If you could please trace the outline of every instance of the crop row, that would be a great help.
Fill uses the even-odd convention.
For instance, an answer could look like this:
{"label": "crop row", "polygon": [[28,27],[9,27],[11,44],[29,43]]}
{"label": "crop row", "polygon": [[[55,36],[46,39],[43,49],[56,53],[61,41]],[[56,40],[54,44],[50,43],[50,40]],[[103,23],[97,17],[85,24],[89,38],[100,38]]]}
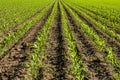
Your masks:
{"label": "crop row", "polygon": [[12,28],[14,26],[18,24],[27,18],[33,15],[34,15],[34,13],[38,11],[39,10],[40,10],[46,5],[52,1],[41,1],[43,2],[39,1],[35,2],[36,1],[30,1],[26,0],[22,1],[21,0],[17,1],[19,0],[10,1],[4,0],[0,0],[1,4],[0,2],[0,32],[1,32],[0,36],[7,34],[9,35],[10,34],[6,33],[6,30],[9,30],[10,26]]}
{"label": "crop row", "polygon": [[74,75],[76,80],[84,80],[86,76],[85,74],[86,70],[85,72],[85,67],[83,65],[82,59],[81,58],[78,54],[78,52],[76,46],[76,40],[75,42],[76,38],[75,35],[71,32],[70,25],[68,21],[68,20],[65,10],[63,6],[63,4],[59,4],[61,5],[61,10],[62,20],[62,24],[64,28],[63,29],[65,37],[67,41],[68,49],[69,49],[67,53],[65,53],[69,55],[67,56],[70,56],[70,61],[72,61],[72,64],[69,70],[70,73],[68,73]]}
{"label": "crop row", "polygon": [[[84,7],[96,14],[114,23],[114,24],[118,23],[119,25],[120,16],[119,15],[120,13],[119,8],[119,4],[118,6],[119,2],[120,1],[116,0],[114,2],[110,0],[109,2],[109,0],[103,1],[97,0],[99,1],[91,0],[90,2],[86,1],[77,2],[76,4],[76,1],[72,3],[75,3],[77,6],[78,3],[81,4],[80,6]],[[94,4],[89,4],[92,3]],[[100,4],[95,4],[98,3]]]}
{"label": "crop row", "polygon": [[[72,9],[67,6],[66,5],[67,9],[73,17],[76,22],[80,25],[82,30],[85,34],[89,36],[89,37],[97,46],[99,50],[106,54],[105,59],[106,60],[110,63],[112,64],[112,67],[113,65],[116,72],[116,74],[114,75],[116,79],[117,77],[118,79],[119,74],[120,74],[119,70],[120,72],[119,60],[115,58],[115,54],[110,47],[109,47],[105,45],[106,43],[105,44],[106,41],[101,39],[94,31],[93,29],[92,29],[87,25],[80,19],[79,18],[79,17]],[[80,10],[74,7],[74,9],[78,11],[79,13]],[[118,76],[116,77],[117,74]],[[97,26],[99,26],[98,24]]]}
{"label": "crop row", "polygon": [[95,12],[92,11],[92,10],[82,6],[75,4],[77,8],[78,7],[82,12],[84,12],[88,15],[94,18],[95,20],[100,22],[108,28],[109,28],[116,31],[118,33],[119,33],[118,29],[120,29],[119,26],[120,24],[119,23],[115,23],[109,20],[108,19],[101,16]]}
{"label": "crop row", "polygon": [[[91,16],[85,15],[87,14],[82,11],[81,12],[81,8],[79,11],[79,7],[77,7],[78,11],[84,16],[89,19],[89,20],[100,28],[100,29],[111,37],[116,39],[116,40],[120,41],[120,35],[113,30],[115,29],[109,29],[107,26],[103,25],[99,22],[98,22],[90,17]],[[76,5],[74,3],[75,6],[73,7],[76,7]],[[111,23],[110,21],[109,23]],[[118,29],[117,27],[116,29]],[[90,8],[90,10],[91,10],[91,9]],[[95,15],[94,14],[94,16],[95,16]],[[115,28],[115,27],[114,26],[114,28]]]}
{"label": "crop row", "polygon": [[53,6],[52,5],[51,3],[51,5],[46,7],[45,9],[41,11],[41,13],[37,15],[37,16],[30,20],[29,20],[25,23],[19,26],[16,32],[13,32],[9,34],[6,38],[1,39],[0,44],[0,53],[1,51],[0,55],[4,54],[7,50],[8,50],[21,38],[26,32],[27,31],[32,27],[30,26],[34,26],[34,24],[40,20],[45,14],[48,10],[49,12],[49,7]]}

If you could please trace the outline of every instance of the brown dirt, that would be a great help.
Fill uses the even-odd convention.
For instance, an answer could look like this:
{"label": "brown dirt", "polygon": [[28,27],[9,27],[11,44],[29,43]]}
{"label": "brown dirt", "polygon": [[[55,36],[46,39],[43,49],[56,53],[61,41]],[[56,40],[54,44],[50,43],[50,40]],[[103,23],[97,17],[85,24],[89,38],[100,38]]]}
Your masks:
{"label": "brown dirt", "polygon": [[38,23],[31,27],[21,39],[19,39],[19,41],[6,53],[7,55],[3,58],[0,60],[0,80],[23,80],[26,75],[27,77],[27,70],[24,64],[23,66],[23,64],[27,59],[27,54],[25,53],[29,53],[31,51],[30,46],[30,42],[31,44],[34,40],[36,36],[38,31],[41,30],[42,27],[47,19],[51,13],[53,6],[52,6],[47,13],[47,14],[44,15],[38,22]]}
{"label": "brown dirt", "polygon": [[74,20],[68,11],[65,7],[64,5],[64,7],[68,17],[68,22],[69,22],[71,26],[71,30],[76,37],[76,41],[77,49],[79,53],[79,56],[80,54],[83,61],[83,65],[86,67],[87,71],[87,75],[89,75],[86,77],[92,80],[114,80],[112,76],[112,72],[109,68],[109,65],[105,62],[103,53],[102,53],[96,49],[96,47],[92,41],[81,31],[80,26],[78,26],[78,25]]}
{"label": "brown dirt", "polygon": [[82,20],[90,27],[96,32],[96,35],[97,33],[100,37],[105,39],[107,44],[105,44],[113,49],[113,50],[116,54],[116,58],[120,59],[120,43],[113,38],[112,38],[101,30],[96,26],[98,25],[96,25],[89,20],[83,16],[77,11],[72,8],[70,8],[74,11],[76,12],[74,13],[78,13],[77,14],[80,18]]}
{"label": "brown dirt", "polygon": [[51,27],[50,32],[48,35],[48,39],[47,41],[49,46],[47,46],[45,47],[46,53],[45,59],[44,61],[45,67],[44,65],[45,70],[44,70],[42,79],[40,80],[74,80],[74,77],[71,75],[67,74],[68,71],[67,71],[70,61],[69,61],[65,58],[67,57],[65,53],[67,52],[65,52],[66,50],[66,45],[63,34],[61,33],[63,33],[62,29],[63,31],[62,27],[60,9],[59,5],[58,3],[58,8],[57,13],[55,17],[54,21],[52,25],[52,29]]}

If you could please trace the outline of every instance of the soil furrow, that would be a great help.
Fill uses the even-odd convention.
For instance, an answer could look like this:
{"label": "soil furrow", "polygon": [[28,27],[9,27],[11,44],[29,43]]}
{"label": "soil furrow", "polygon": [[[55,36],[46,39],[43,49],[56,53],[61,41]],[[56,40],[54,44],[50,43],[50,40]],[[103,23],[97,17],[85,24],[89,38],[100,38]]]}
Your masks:
{"label": "soil furrow", "polygon": [[37,23],[38,24],[36,24],[29,29],[21,39],[19,39],[19,41],[5,54],[7,54],[4,58],[0,60],[0,79],[3,80],[23,80],[23,79],[27,74],[27,70],[25,66],[23,65],[22,65],[27,59],[27,54],[25,53],[29,53],[32,49],[30,49],[30,45],[34,40],[36,36],[38,31],[42,29],[42,25],[43,26],[45,22],[48,18],[51,13],[53,6],[52,6],[47,13],[47,14],[44,15]]}
{"label": "soil furrow", "polygon": [[120,43],[114,39],[112,38],[108,35],[98,28],[97,27],[94,23],[90,22],[90,20],[89,20],[83,16],[77,11],[72,8],[70,8],[74,11],[76,12],[74,13],[78,13],[77,14],[80,18],[82,20],[90,27],[97,33],[100,37],[105,39],[107,43],[106,45],[112,48],[115,53],[116,53],[116,56],[119,60],[120,58]]}
{"label": "soil furrow", "polygon": [[59,3],[57,7],[58,8],[57,10],[57,14],[55,16],[54,22],[53,22],[51,30],[49,36],[48,34],[48,39],[47,41],[49,46],[46,46],[45,50],[47,51],[46,54],[45,60],[44,61],[45,65],[49,65],[45,68],[46,70],[42,73],[44,73],[43,76],[42,80],[65,80],[65,73],[66,73],[65,69],[66,61],[64,53],[64,48],[65,50],[64,44],[61,25],[62,24],[61,21],[61,17]]}
{"label": "soil furrow", "polygon": [[82,32],[80,28],[77,24],[73,19],[72,17],[66,8],[64,7],[67,14],[68,20],[68,21],[72,27],[71,26],[71,30],[76,37],[76,43],[79,54],[79,56],[80,54],[83,61],[83,63],[87,70],[87,75],[88,75],[87,77],[92,80],[114,80],[112,76],[110,75],[112,74],[110,70],[109,68],[108,70],[109,65],[105,62],[104,58],[104,54],[103,56],[102,53],[97,50],[96,47],[92,41],[87,38],[87,36]]}
{"label": "soil furrow", "polygon": [[56,75],[56,79],[57,78],[60,80],[66,79],[65,78],[65,73],[64,69],[65,65],[65,59],[64,50],[63,43],[64,45],[62,32],[61,23],[61,16],[60,12],[61,14],[60,10],[60,6],[58,3],[58,13],[57,22],[59,23],[57,23],[58,37],[57,37],[59,45],[58,43],[58,47],[57,50],[56,63],[57,61],[56,70],[57,74],[54,75]]}

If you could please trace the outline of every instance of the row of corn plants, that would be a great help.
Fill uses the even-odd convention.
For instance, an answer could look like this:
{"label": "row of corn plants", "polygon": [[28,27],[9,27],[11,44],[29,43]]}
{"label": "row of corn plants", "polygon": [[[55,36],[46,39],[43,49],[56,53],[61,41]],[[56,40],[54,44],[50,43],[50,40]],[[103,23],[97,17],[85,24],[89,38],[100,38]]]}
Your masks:
{"label": "row of corn plants", "polygon": [[[95,20],[91,16],[89,16],[89,14],[86,14],[87,11],[81,10],[81,8],[80,7],[76,7],[76,8],[78,8],[78,9],[75,9],[75,7],[74,8],[72,7],[72,9],[75,9],[76,11],[78,11],[79,14],[80,14],[86,18],[91,22],[97,26],[98,26],[97,22],[95,23]],[[109,29],[109,28],[103,30],[106,30],[106,33],[108,29],[111,31],[111,33],[109,32],[109,34],[111,38],[111,34],[113,34],[116,35],[116,32],[115,33],[113,29]],[[100,36],[102,39],[106,40],[106,43],[107,43],[107,41],[106,38],[104,38]],[[115,40],[117,38],[113,39],[114,41],[117,41],[117,40]],[[98,27],[95,28],[99,29]],[[93,14],[95,16],[95,14]],[[99,24],[100,24],[100,21]],[[70,4],[69,4],[70,5]],[[89,12],[88,12],[89,13]],[[93,20],[94,20],[94,21]],[[105,26],[105,25],[104,25]],[[101,30],[101,29],[100,29]],[[119,34],[118,34],[119,35]],[[109,44],[108,45],[109,45]]]}
{"label": "row of corn plants", "polygon": [[[5,1],[1,0],[0,9],[1,10],[0,13],[0,18],[1,16],[0,21],[0,41],[5,38],[12,32],[14,31],[10,31],[15,27],[15,29],[17,25],[17,28],[19,24],[23,25],[23,24],[37,15],[38,15],[38,12],[39,14],[41,10],[47,6],[44,5],[49,4],[53,1],[48,1],[46,4],[46,0],[44,3],[44,0],[42,4],[41,2],[39,3],[33,2],[31,6],[31,1],[26,1],[28,0],[21,1],[15,0],[14,2],[12,1],[8,2],[10,1],[6,1],[6,4]],[[18,6],[16,5],[22,5],[20,6],[22,7]],[[25,8],[24,10],[22,9]],[[14,3],[15,5],[13,5]],[[8,4],[10,5],[7,5]]]}
{"label": "row of corn plants", "polygon": [[55,16],[57,9],[57,1],[56,1],[53,9],[52,12],[47,20],[44,25],[42,30],[39,32],[38,33],[36,40],[32,45],[31,48],[32,46],[33,50],[32,52],[28,54],[29,56],[28,64],[26,64],[29,69],[28,68],[31,77],[32,78],[30,79],[35,78],[39,75],[39,70],[38,69],[42,67],[43,67],[44,63],[43,65],[43,62],[42,62],[45,55],[45,52],[43,48],[44,45],[48,45],[46,43],[47,37],[47,33],[48,35],[50,30],[52,23],[50,23],[54,21],[54,16],[55,18],[54,14]]}
{"label": "row of corn plants", "polygon": [[107,19],[111,22],[120,24],[119,23],[120,17],[120,9],[119,11],[120,7],[120,3],[119,5],[120,1],[118,0],[113,0],[115,1],[109,0],[102,1],[100,0],[95,1],[97,0],[92,0],[88,2],[89,1],[82,0],[84,1],[80,1],[78,2],[74,1],[73,3],[78,4],[78,3],[82,5],[80,6],[86,7],[86,8],[100,16],[102,16],[102,17]]}
{"label": "row of corn plants", "polygon": [[2,32],[5,33],[5,31],[9,29],[11,27],[12,27],[21,22],[32,15],[39,10],[43,9],[41,8],[43,7],[49,3],[53,1],[52,0],[48,0],[42,1],[41,0],[36,2],[33,0],[29,1],[27,0],[14,0],[10,1],[6,0],[0,0],[0,31],[3,36],[5,34],[2,34]]}
{"label": "row of corn plants", "polygon": [[66,41],[67,39],[69,49],[68,54],[69,55],[72,62],[73,63],[70,69],[70,73],[74,75],[76,80],[84,80],[85,76],[85,69],[82,63],[82,59],[81,61],[80,56],[78,56],[75,43],[75,39],[73,35],[70,30],[67,20],[67,17],[65,16],[67,16],[61,3],[60,4],[61,13],[62,19],[62,25],[64,28],[63,29],[65,37]]}
{"label": "row of corn plants", "polygon": [[[89,21],[93,18],[89,19],[91,17],[87,15],[86,16],[86,12],[80,11],[81,12],[78,11],[79,9],[71,8],[74,9],[79,12],[79,14],[80,14],[85,17],[87,16],[87,18]],[[102,36],[98,34],[98,35],[102,40],[103,38],[106,44],[104,45],[109,46],[109,44],[106,38],[104,37],[100,37]],[[114,52],[115,49],[116,48],[112,48]],[[117,41],[114,39],[113,39],[113,40]],[[79,8],[78,6],[77,8]],[[97,26],[97,24],[95,25]],[[97,28],[99,27],[95,27]],[[80,10],[81,10],[82,9],[80,9]],[[95,33],[96,33],[96,32],[95,31]]]}
{"label": "row of corn plants", "polygon": [[120,24],[112,22],[105,18],[98,15],[97,13],[93,12],[90,10],[86,8],[76,4],[73,4],[76,6],[83,12],[90,16],[91,17],[92,17],[103,24],[105,25],[103,26],[111,26],[109,27],[113,29],[112,30],[120,29],[119,24],[120,26]]}
{"label": "row of corn plants", "polygon": [[[82,8],[82,9],[86,10],[93,14],[97,15],[98,18],[102,19],[102,20],[104,20],[106,23],[109,23],[112,26],[117,28],[119,28],[120,23],[118,22],[120,20],[118,19],[119,18],[119,15],[118,15],[120,12],[118,10],[114,9],[113,10],[112,9],[110,10],[110,8],[108,9],[106,7],[105,9],[102,9],[103,11],[100,10],[99,8],[95,8],[94,10],[93,8],[89,8],[90,7],[80,6],[80,5],[74,4]],[[107,15],[108,17],[107,18],[101,14],[99,14],[99,12],[102,13],[104,12],[106,14],[104,11],[106,10],[107,11],[107,10],[110,10],[111,12],[107,12],[108,15],[110,13],[110,15],[109,16]],[[110,20],[110,17],[109,16],[113,17],[113,20]],[[113,12],[111,13],[111,12]],[[102,7],[101,7],[102,8]],[[117,21],[116,21],[117,20]]]}
{"label": "row of corn plants", "polygon": [[84,16],[93,23],[99,27],[102,31],[106,33],[111,37],[119,41],[120,43],[120,35],[116,33],[112,30],[108,28],[106,28],[108,27],[103,25],[99,22],[98,22],[88,15],[83,12],[77,7],[77,8],[73,6],[73,8],[79,12],[82,16]]}
{"label": "row of corn plants", "polygon": [[50,7],[54,4],[52,3],[51,5],[47,7],[43,10],[42,9],[41,13],[32,19],[28,21],[24,24],[19,26],[17,31],[15,32],[13,32],[10,34],[4,39],[0,41],[0,55],[4,54],[4,52],[8,50],[10,46],[11,46],[19,40],[26,32],[27,31],[32,27],[30,26],[35,26],[33,25],[41,19],[39,18],[42,18],[46,13],[49,9],[49,7]]}
{"label": "row of corn plants", "polygon": [[81,30],[87,35],[88,35],[91,40],[96,44],[98,49],[103,52],[106,53],[105,59],[110,63],[111,63],[112,67],[113,66],[116,73],[114,76],[116,79],[119,78],[120,78],[120,61],[116,59],[114,54],[116,54],[112,52],[114,51],[110,50],[112,49],[106,46],[105,45],[105,41],[100,38],[93,30],[94,29],[92,29],[81,20],[79,19],[78,15],[71,10],[67,5],[66,7],[74,19],[78,24],[79,25],[81,26]]}

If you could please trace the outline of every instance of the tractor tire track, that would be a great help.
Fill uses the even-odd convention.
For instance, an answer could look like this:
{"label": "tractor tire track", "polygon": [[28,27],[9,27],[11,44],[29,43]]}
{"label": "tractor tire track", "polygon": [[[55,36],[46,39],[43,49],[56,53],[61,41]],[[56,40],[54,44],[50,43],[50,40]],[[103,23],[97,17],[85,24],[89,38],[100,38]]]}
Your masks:
{"label": "tractor tire track", "polygon": [[6,56],[2,59],[0,61],[0,79],[3,80],[23,80],[24,78],[27,74],[27,70],[24,65],[21,64],[24,63],[27,59],[27,54],[25,53],[29,53],[31,51],[30,47],[30,43],[34,42],[34,40],[37,34],[37,32],[41,30],[43,25],[44,25],[45,22],[48,18],[51,13],[52,10],[54,6],[54,4],[48,11],[37,23],[38,24],[36,24],[29,29],[21,39],[19,39],[19,41],[8,51]]}
{"label": "tractor tire track", "polygon": [[88,37],[87,39],[87,36],[82,32],[80,28],[77,24],[73,19],[72,17],[66,8],[64,7],[65,10],[68,18],[68,22],[69,22],[71,26],[71,30],[76,37],[76,41],[77,49],[79,53],[80,56],[83,56],[81,57],[83,61],[83,65],[87,68],[87,75],[88,75],[86,79],[84,80],[88,80],[88,78],[92,80],[114,80],[111,74],[112,74],[112,73],[109,68],[109,65],[105,62],[104,58],[104,54],[103,56],[102,53],[97,50],[96,47],[91,40],[90,41]]}

